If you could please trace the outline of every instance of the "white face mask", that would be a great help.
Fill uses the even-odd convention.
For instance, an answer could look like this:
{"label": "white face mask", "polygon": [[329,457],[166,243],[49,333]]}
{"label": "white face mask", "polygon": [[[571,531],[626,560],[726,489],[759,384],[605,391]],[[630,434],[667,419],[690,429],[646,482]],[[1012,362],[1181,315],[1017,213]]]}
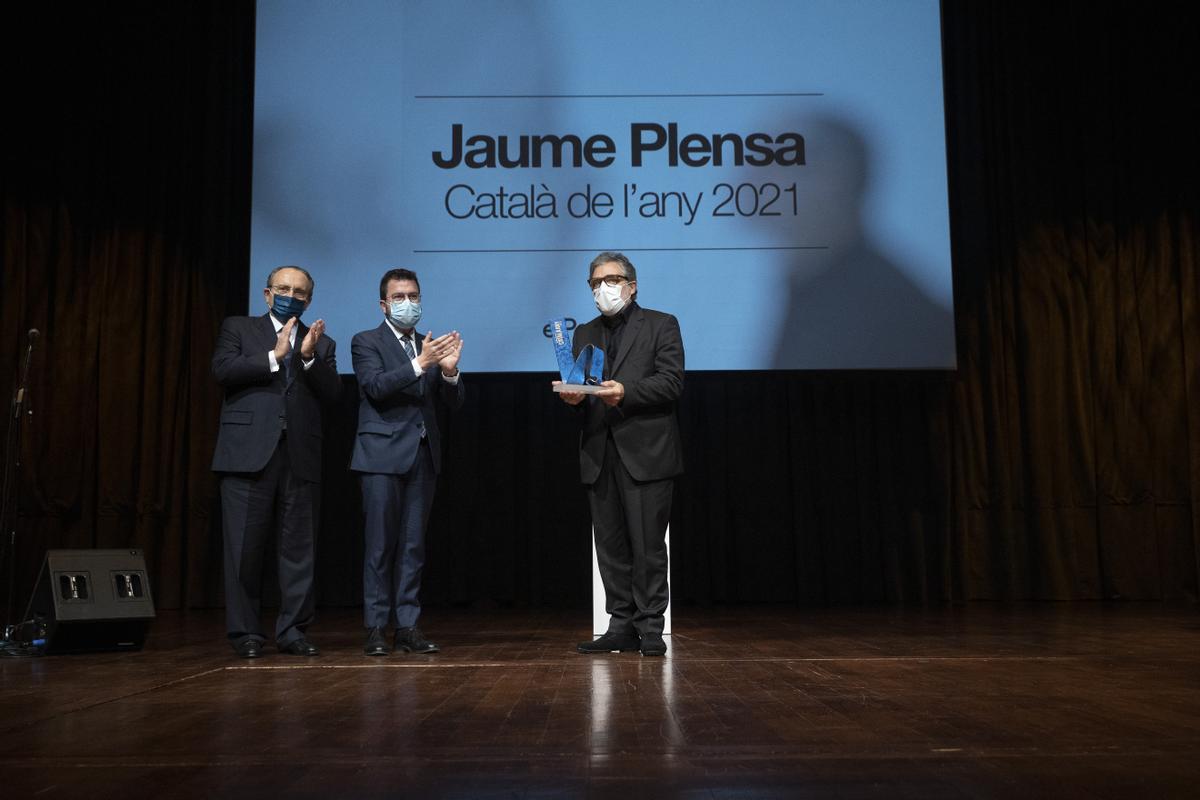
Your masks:
{"label": "white face mask", "polygon": [[629,284],[625,283],[615,286],[611,286],[605,283],[601,283],[592,291],[596,307],[604,316],[610,316],[620,313],[627,303],[626,299],[623,294],[623,289]]}

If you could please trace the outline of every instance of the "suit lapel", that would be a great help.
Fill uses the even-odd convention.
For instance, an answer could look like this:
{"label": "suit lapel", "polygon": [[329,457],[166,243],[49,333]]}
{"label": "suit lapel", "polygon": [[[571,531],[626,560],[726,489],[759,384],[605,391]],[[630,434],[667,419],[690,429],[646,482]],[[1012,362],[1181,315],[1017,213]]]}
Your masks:
{"label": "suit lapel", "polygon": [[400,362],[407,361],[407,355],[395,331],[391,326],[389,322],[385,319],[376,330],[377,335],[383,342],[383,352],[390,352],[398,358]]}
{"label": "suit lapel", "polygon": [[615,358],[610,369],[610,375],[615,376],[628,354],[637,345],[638,339],[644,326],[644,311],[639,307],[631,312],[630,317],[626,322],[626,328],[621,337],[621,350],[615,354]]}
{"label": "suit lapel", "polygon": [[273,350],[277,339],[277,334],[274,328],[269,312],[257,318],[254,329],[256,335],[266,350]]}
{"label": "suit lapel", "polygon": [[593,321],[580,326],[576,329],[572,338],[573,344],[577,344],[580,350],[589,343],[602,348],[602,335],[599,327],[602,323],[598,321]]}

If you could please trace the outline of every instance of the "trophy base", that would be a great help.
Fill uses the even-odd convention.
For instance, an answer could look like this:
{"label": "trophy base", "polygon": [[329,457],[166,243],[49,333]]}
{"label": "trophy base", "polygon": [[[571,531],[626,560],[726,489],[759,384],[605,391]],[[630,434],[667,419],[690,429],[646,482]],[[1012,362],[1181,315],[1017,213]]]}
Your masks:
{"label": "trophy base", "polygon": [[553,391],[557,393],[567,392],[572,393],[595,394],[605,387],[590,385],[566,384],[560,383],[552,385]]}

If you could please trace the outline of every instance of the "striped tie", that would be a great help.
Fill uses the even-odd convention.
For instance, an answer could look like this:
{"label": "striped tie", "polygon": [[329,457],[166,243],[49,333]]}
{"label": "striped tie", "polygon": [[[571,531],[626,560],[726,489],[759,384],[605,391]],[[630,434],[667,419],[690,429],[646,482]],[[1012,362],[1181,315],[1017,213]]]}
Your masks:
{"label": "striped tie", "polygon": [[[406,353],[411,360],[416,358],[416,354],[413,347],[410,335],[405,334],[401,336],[401,341]],[[420,439],[426,440],[426,430],[424,422],[422,420],[419,424],[420,432]],[[422,376],[421,386],[424,380]]]}

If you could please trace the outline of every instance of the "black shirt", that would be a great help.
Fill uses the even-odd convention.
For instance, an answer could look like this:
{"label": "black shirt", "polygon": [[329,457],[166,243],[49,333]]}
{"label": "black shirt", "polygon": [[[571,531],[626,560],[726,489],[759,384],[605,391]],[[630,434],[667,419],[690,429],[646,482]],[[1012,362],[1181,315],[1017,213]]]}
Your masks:
{"label": "black shirt", "polygon": [[601,321],[604,327],[605,335],[605,344],[603,348],[605,356],[604,367],[604,380],[611,379],[612,364],[614,363],[620,347],[622,334],[630,313],[636,306],[636,301],[631,300],[619,313],[609,316],[602,316]]}

